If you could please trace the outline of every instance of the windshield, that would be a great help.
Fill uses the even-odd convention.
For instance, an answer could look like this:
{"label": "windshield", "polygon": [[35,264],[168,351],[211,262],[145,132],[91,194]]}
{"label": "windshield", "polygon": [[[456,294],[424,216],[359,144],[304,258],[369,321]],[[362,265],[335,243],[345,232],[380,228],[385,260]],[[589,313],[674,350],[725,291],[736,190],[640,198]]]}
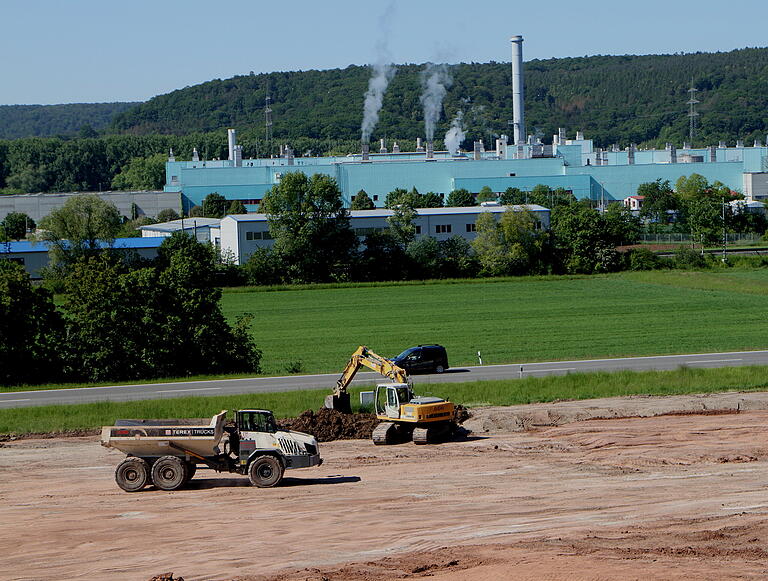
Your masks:
{"label": "windshield", "polygon": [[407,349],[395,357],[394,359],[398,360],[406,358],[409,355],[418,351],[419,348],[415,347]]}
{"label": "windshield", "polygon": [[278,430],[272,414],[267,414],[256,412],[243,412],[241,415],[240,429],[243,431],[252,431],[273,433]]}

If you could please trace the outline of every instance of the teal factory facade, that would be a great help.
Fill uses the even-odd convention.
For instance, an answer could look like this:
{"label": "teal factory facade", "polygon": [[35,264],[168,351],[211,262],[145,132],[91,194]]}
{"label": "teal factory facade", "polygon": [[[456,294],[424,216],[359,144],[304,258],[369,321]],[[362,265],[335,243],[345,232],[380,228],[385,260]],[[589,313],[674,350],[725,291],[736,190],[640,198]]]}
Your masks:
{"label": "teal factory facade", "polygon": [[635,194],[640,184],[660,179],[674,183],[678,178],[695,173],[702,175],[710,182],[719,181],[753,201],[768,198],[768,147],[758,143],[748,146],[739,143],[734,147],[718,146],[694,149],[669,146],[662,150],[642,150],[632,147],[601,150],[579,134],[575,140],[567,140],[562,134],[554,136],[554,146],[537,143],[508,146],[505,139],[497,140],[496,150],[486,151],[477,143],[474,151],[451,156],[446,152],[435,152],[431,158],[424,152],[370,154],[366,160],[362,154],[339,157],[293,157],[288,148],[285,156],[266,159],[242,159],[238,152],[228,160],[195,161],[175,161],[172,156],[167,163],[165,192],[180,192],[186,209],[200,204],[208,194],[216,192],[231,200],[242,200],[248,211],[255,212],[261,199],[288,172],[320,173],[334,177],[340,188],[347,206],[359,190],[365,190],[378,207],[383,207],[387,193],[397,188],[417,188],[422,194],[430,191],[447,196],[451,190],[463,188],[475,193],[486,185],[499,194],[511,186],[527,191],[539,184],[569,190],[578,198],[620,200]]}

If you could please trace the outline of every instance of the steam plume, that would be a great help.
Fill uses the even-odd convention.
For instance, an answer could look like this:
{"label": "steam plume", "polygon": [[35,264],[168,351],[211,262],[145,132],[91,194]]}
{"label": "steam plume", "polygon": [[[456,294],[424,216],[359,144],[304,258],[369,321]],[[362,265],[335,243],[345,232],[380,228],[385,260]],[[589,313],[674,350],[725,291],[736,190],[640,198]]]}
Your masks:
{"label": "steam plume", "polygon": [[452,121],[450,128],[445,134],[444,141],[447,149],[451,155],[456,155],[459,147],[465,137],[465,133],[462,126],[463,114],[461,110],[459,110]]}
{"label": "steam plume", "polygon": [[384,95],[388,85],[397,70],[390,63],[380,60],[377,64],[373,65],[371,78],[369,80],[368,89],[365,95],[364,104],[364,114],[361,129],[363,143],[368,143],[372,132],[378,121]]}
{"label": "steam plume", "polygon": [[422,78],[423,92],[421,98],[425,122],[425,131],[427,140],[432,141],[434,137],[435,127],[440,117],[442,106],[442,102],[452,82],[452,79],[445,64],[438,64],[428,63],[422,74]]}
{"label": "steam plume", "polygon": [[391,24],[395,11],[395,1],[390,1],[385,7],[379,19],[378,26],[381,36],[376,45],[377,61],[372,67],[372,72],[364,99],[363,116],[361,127],[361,139],[363,143],[369,143],[372,132],[379,119],[379,115],[382,105],[385,92],[396,71],[389,53],[387,41],[390,35]]}

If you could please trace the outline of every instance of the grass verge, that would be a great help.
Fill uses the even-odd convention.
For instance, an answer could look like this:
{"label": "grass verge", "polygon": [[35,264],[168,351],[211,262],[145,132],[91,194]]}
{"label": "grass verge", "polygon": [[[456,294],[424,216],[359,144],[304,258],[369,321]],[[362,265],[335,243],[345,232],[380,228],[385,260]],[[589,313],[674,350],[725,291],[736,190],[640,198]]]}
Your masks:
{"label": "grass verge", "polygon": [[[416,392],[422,395],[438,395],[469,407],[524,404],[529,403],[633,395],[670,395],[732,391],[760,391],[768,389],[768,366],[709,369],[682,368],[672,371],[589,373],[523,379],[420,385],[416,381]],[[5,409],[0,414],[0,434],[46,433],[96,428],[111,424],[118,418],[148,418],[209,417],[221,410],[253,407],[271,409],[279,417],[293,417],[308,409],[319,409],[327,389],[265,394],[252,394],[222,397],[198,397],[122,402],[106,402],[80,405],[50,406]],[[358,401],[359,388],[352,391],[353,401]]]}

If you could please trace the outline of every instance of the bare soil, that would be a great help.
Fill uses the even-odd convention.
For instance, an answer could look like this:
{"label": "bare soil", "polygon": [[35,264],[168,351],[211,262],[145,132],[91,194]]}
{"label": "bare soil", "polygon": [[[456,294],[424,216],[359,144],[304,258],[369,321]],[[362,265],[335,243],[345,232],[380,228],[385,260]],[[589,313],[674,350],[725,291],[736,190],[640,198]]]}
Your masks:
{"label": "bare soil", "polygon": [[[379,448],[364,440],[340,440],[320,447],[325,463],[319,468],[289,471],[283,485],[272,489],[252,489],[244,477],[199,471],[187,489],[166,493],[151,488],[129,495],[114,484],[113,471],[123,455],[99,446],[94,436],[59,439],[32,439],[7,442],[0,449],[0,578],[15,580],[147,580],[168,571],[166,579],[263,581],[409,579],[623,580],[628,579],[763,579],[768,578],[768,413],[750,399],[766,394],[741,394],[740,406],[669,409],[669,398],[643,398],[643,408],[666,414],[649,417],[590,419],[560,424],[566,406],[574,416],[607,417],[594,402],[565,402],[523,411],[500,408],[479,411],[466,424],[474,423],[474,434],[465,440],[434,446],[399,445]],[[637,402],[627,402],[626,408],[606,403],[614,417],[637,414]]]}

